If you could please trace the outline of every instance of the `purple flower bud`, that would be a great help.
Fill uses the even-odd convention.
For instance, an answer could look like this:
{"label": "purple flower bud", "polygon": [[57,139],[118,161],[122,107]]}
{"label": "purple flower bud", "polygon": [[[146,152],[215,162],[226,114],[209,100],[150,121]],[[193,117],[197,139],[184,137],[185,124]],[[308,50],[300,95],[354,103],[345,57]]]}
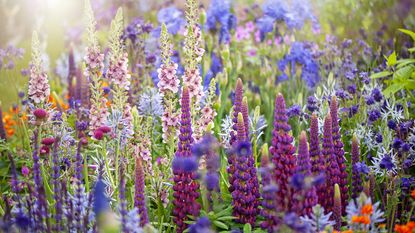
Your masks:
{"label": "purple flower bud", "polygon": [[93,134],[94,138],[98,140],[102,140],[104,136],[104,132],[101,130],[98,129],[94,131]]}
{"label": "purple flower bud", "polygon": [[24,166],[22,166],[21,171],[22,175],[26,177],[29,175],[30,171],[28,167]]}
{"label": "purple flower bud", "polygon": [[387,122],[387,126],[392,130],[395,130],[397,125],[395,121],[394,120],[390,120]]}
{"label": "purple flower bud", "polygon": [[48,115],[46,110],[38,108],[39,109],[35,109],[33,112],[33,115],[39,120],[44,120],[47,116]]}
{"label": "purple flower bud", "polygon": [[49,146],[53,144],[54,142],[55,144],[55,139],[53,137],[50,137],[42,139],[41,143],[44,145]]}

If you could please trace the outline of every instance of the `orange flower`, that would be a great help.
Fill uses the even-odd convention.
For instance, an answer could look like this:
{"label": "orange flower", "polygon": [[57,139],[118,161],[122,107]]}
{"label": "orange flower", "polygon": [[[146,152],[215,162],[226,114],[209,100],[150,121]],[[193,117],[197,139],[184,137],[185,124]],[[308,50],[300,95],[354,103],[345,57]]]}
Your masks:
{"label": "orange flower", "polygon": [[413,191],[412,189],[411,196],[411,197],[415,199],[415,188]]}
{"label": "orange flower", "polygon": [[362,216],[358,216],[354,215],[356,216],[352,216],[352,222],[354,223],[363,224],[367,225],[370,224],[370,220],[369,216],[366,215]]}
{"label": "orange flower", "polygon": [[413,232],[415,229],[415,222],[409,222],[405,225],[400,225],[396,224],[394,229],[396,233],[413,233]]}
{"label": "orange flower", "polygon": [[351,230],[345,230],[340,232],[340,231],[335,230],[331,233],[353,233],[353,231]]}
{"label": "orange flower", "polygon": [[373,212],[373,206],[371,204],[367,204],[363,206],[361,210],[361,214],[364,215],[371,215]]}

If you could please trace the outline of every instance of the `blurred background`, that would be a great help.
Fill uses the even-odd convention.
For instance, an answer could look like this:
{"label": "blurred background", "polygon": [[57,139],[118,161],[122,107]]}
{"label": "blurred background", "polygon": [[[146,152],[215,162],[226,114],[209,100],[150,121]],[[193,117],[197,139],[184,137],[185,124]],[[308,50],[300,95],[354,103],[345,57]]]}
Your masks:
{"label": "blurred background", "polygon": [[[62,58],[72,45],[82,48],[84,21],[83,23],[84,0],[0,0],[0,46],[1,50],[0,57],[0,67],[14,67],[18,69],[0,69],[0,101],[4,107],[9,107],[18,100],[18,91],[26,92],[27,70],[29,65],[31,36],[34,29],[38,32],[43,45],[45,63],[50,79],[55,76],[59,76],[59,72],[64,72],[66,59]],[[413,30],[415,19],[415,0],[310,0],[314,11],[320,23],[322,32],[320,38],[314,38],[317,42],[327,34],[331,34],[341,38],[355,38],[362,30],[377,31],[383,32],[372,37],[392,38],[396,37],[396,29],[403,27]],[[104,44],[110,22],[118,7],[124,7],[126,25],[137,16],[147,21],[151,22],[157,26],[157,11],[166,6],[174,5],[180,9],[184,8],[184,0],[169,1],[155,0],[90,0],[98,23],[99,36]],[[231,3],[239,22],[249,9],[242,9],[239,5],[256,7],[264,1],[236,0]],[[209,0],[201,0],[201,7],[206,8],[209,4]]]}

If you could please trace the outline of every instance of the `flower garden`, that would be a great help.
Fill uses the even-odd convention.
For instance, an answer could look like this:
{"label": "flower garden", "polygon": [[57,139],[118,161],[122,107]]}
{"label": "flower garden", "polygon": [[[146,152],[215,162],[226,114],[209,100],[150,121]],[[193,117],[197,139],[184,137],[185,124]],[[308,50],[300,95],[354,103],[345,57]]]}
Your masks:
{"label": "flower garden", "polygon": [[[211,233],[215,232],[348,233],[415,233],[415,2],[408,0],[339,1],[335,0],[263,0],[255,1],[229,0],[135,1],[131,0],[21,1],[3,0],[1,4],[0,62],[0,232],[68,232],[139,233],[168,232]],[[57,23],[50,19],[67,20],[63,29],[48,27]],[[73,10],[71,18],[62,12]]]}

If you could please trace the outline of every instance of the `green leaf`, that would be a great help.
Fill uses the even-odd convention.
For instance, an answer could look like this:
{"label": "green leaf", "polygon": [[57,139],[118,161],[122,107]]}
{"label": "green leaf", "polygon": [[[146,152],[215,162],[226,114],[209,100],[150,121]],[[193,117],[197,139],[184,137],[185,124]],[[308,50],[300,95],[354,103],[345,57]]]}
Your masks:
{"label": "green leaf", "polygon": [[412,38],[415,42],[415,32],[405,29],[397,29],[400,31],[412,37]]}
{"label": "green leaf", "polygon": [[216,220],[212,222],[214,223],[213,224],[217,227],[223,229],[228,230],[228,226],[222,222]]}
{"label": "green leaf", "polygon": [[243,231],[245,233],[251,233],[252,232],[252,228],[250,224],[248,223],[247,222],[244,226]]}
{"label": "green leaf", "polygon": [[393,95],[404,87],[403,86],[401,83],[395,83],[391,85],[386,88],[383,92],[384,96],[388,98]]}
{"label": "green leaf", "polygon": [[398,60],[396,64],[399,64],[395,67],[398,69],[399,69],[405,66],[409,65],[413,63],[415,63],[415,59],[402,59]]}
{"label": "green leaf", "polygon": [[378,73],[372,74],[370,78],[373,79],[382,78],[388,76],[392,74],[392,72],[388,71],[383,71]]}
{"label": "green leaf", "polygon": [[225,216],[217,218],[217,220],[223,221],[236,219],[236,217],[232,216]]}
{"label": "green leaf", "polygon": [[402,81],[408,79],[411,75],[414,70],[414,66],[406,66],[402,68],[397,70],[394,74],[394,79],[397,79]]}
{"label": "green leaf", "polygon": [[395,51],[391,54],[390,54],[388,58],[387,59],[387,65],[390,67],[396,64],[397,60],[397,57]]}

